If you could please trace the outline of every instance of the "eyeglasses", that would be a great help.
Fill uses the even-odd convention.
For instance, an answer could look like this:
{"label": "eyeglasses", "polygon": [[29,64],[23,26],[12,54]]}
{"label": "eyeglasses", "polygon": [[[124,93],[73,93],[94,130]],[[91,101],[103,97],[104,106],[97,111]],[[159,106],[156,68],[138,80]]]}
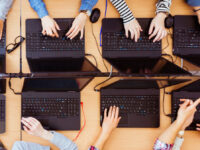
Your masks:
{"label": "eyeglasses", "polygon": [[12,43],[6,46],[6,50],[8,54],[15,50],[16,49],[22,44],[25,39],[25,38],[21,36],[17,36],[19,37],[16,37],[14,42],[16,43]]}

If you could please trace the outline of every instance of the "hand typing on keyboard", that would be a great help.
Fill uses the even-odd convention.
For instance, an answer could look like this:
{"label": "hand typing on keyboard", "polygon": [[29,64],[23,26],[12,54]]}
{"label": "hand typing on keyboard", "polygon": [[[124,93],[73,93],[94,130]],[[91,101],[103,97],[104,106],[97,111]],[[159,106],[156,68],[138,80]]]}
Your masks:
{"label": "hand typing on keyboard", "polygon": [[167,37],[167,32],[165,28],[165,18],[168,16],[164,13],[158,13],[154,18],[151,23],[149,30],[149,39],[153,39],[151,38],[155,37],[153,41],[154,42],[159,41],[165,37],[166,35]]}
{"label": "hand typing on keyboard", "polygon": [[80,31],[81,34],[80,39],[84,38],[83,37],[84,31],[84,27],[87,19],[87,15],[84,13],[80,13],[75,19],[72,24],[72,26],[68,32],[66,34],[67,37],[71,39],[72,39],[76,36],[77,36]]}
{"label": "hand typing on keyboard", "polygon": [[43,30],[42,28],[42,34],[45,35],[53,37],[57,37],[58,38],[59,36],[57,30],[61,30],[60,29],[58,25],[54,19],[53,20],[50,16],[46,16],[42,18],[41,17],[42,26]]}
{"label": "hand typing on keyboard", "polygon": [[44,129],[41,124],[37,119],[30,117],[26,118],[22,118],[21,122],[22,122],[24,130],[29,134],[35,136],[37,136],[50,141],[53,137],[53,134],[50,132]]}
{"label": "hand typing on keyboard", "polygon": [[104,144],[107,140],[112,132],[118,125],[119,121],[120,121],[121,117],[119,117],[119,108],[114,106],[113,107],[111,106],[108,112],[108,115],[107,113],[107,109],[104,110],[104,118],[102,126],[102,129],[100,134],[94,145],[97,149],[102,149]]}
{"label": "hand typing on keyboard", "polygon": [[196,108],[199,104],[200,103],[200,99],[199,99],[194,102],[192,100],[184,99],[179,100],[185,103],[181,104],[180,105],[180,109],[179,107],[178,113],[177,120],[176,120],[178,124],[180,124],[182,126],[181,130],[185,130],[193,121],[195,112],[196,112]]}
{"label": "hand typing on keyboard", "polygon": [[4,21],[2,20],[0,20],[0,39],[1,41],[3,31]]}
{"label": "hand typing on keyboard", "polygon": [[130,32],[132,41],[134,38],[136,43],[140,37],[140,33],[142,30],[141,26],[140,25],[136,19],[134,19],[126,23],[124,23],[125,33],[126,37],[128,38],[129,37],[128,33]]}

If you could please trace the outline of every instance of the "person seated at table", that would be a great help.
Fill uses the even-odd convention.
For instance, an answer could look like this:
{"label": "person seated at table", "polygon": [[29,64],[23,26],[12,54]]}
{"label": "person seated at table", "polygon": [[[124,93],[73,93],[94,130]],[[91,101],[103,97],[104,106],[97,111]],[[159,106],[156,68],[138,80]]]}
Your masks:
{"label": "person seated at table", "polygon": [[170,126],[170,127],[165,130],[159,137],[156,141],[154,145],[154,150],[180,150],[182,144],[184,140],[183,136],[184,132],[184,131],[193,121],[196,110],[197,105],[200,103],[200,99],[199,99],[194,102],[191,100],[182,99],[181,101],[185,102],[184,103],[180,105],[180,107],[178,111],[177,118]]}
{"label": "person seated at table", "polygon": [[[37,119],[30,117],[26,118],[22,118],[21,122],[22,122],[25,133],[26,132],[31,135],[36,136],[49,141],[62,150],[78,150],[76,144],[63,135],[59,133],[53,131],[49,131],[45,130],[41,124]],[[28,142],[20,141],[16,141],[18,142],[15,142],[12,148],[12,150],[50,150],[50,146],[43,146],[39,144]]]}
{"label": "person seated at table", "polygon": [[[26,118],[22,118],[21,122],[22,122],[24,130],[29,134],[35,136],[36,136],[49,141],[58,147],[59,149],[64,150],[78,150],[76,144],[63,135],[59,133],[52,131],[48,131],[43,128],[41,124],[37,119],[30,117]],[[89,150],[99,149],[103,149],[102,148],[105,142],[109,137],[112,132],[117,126],[121,118],[119,116],[118,118],[119,112],[119,108],[114,106],[115,107],[110,107],[108,114],[107,116],[107,109],[105,109],[104,114],[104,121],[103,121],[101,133],[98,139],[93,146],[90,147]],[[20,141],[18,141],[14,143],[12,150],[50,150],[50,146],[43,146],[39,144],[28,142]]]}
{"label": "person seated at table", "polygon": [[200,25],[200,0],[186,0],[188,4],[192,7],[193,7],[194,12],[196,13],[198,18],[199,23]]}
{"label": "person seated at table", "polygon": [[[153,42],[159,41],[164,38],[167,34],[167,31],[165,27],[165,19],[168,15],[169,11],[170,13],[171,0],[158,0],[158,2],[156,5],[157,9],[156,11],[156,15],[152,21],[149,30],[149,39],[155,38],[153,40]],[[110,0],[111,2],[118,11],[120,15],[120,16],[123,20],[123,21],[125,32],[126,37],[128,38],[130,31],[130,38],[135,40],[136,43],[140,37],[140,32],[142,32],[143,31],[139,23],[135,17],[133,15],[131,11],[124,0]]]}
{"label": "person seated at table", "polygon": [[[54,19],[50,17],[47,10],[44,2],[42,1],[44,0],[29,0],[31,7],[36,11],[38,15],[41,20],[42,26],[42,34],[45,35],[53,37],[59,37],[57,30],[60,30],[59,26]],[[97,0],[81,0],[81,4],[80,11],[79,15],[77,16],[73,22],[72,26],[68,32],[66,34],[67,37],[71,39],[72,39],[80,32],[81,34],[80,39],[84,38],[83,37],[84,31],[84,27],[88,16],[90,16],[92,9],[97,2]],[[56,4],[56,1],[55,2]]]}
{"label": "person seated at table", "polygon": [[12,5],[13,1],[14,0],[0,0],[0,39],[1,41],[3,30],[4,22],[6,18],[8,12]]}
{"label": "person seated at table", "polygon": [[117,127],[119,122],[121,118],[120,116],[119,118],[119,108],[114,106],[112,108],[111,106],[108,112],[108,115],[107,113],[107,109],[105,109],[104,114],[104,118],[101,131],[98,137],[94,143],[93,146],[90,147],[89,150],[102,150],[105,143],[108,139],[111,134],[112,134],[113,130]]}

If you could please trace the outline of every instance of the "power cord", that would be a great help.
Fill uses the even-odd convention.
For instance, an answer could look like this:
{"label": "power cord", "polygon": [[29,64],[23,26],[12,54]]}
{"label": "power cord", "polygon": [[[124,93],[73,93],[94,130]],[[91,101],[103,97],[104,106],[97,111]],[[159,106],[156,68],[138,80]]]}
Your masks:
{"label": "power cord", "polygon": [[[102,45],[102,26],[101,24],[100,35],[99,33],[100,43],[100,48]],[[105,10],[104,17],[105,19],[106,17],[108,4],[108,0],[106,0]]]}
{"label": "power cord", "polygon": [[172,94],[167,92],[166,93],[165,88],[163,88],[163,114],[168,117],[172,118],[174,115],[172,114],[167,114],[165,111],[165,106],[164,108],[165,100],[165,94]]}
{"label": "power cord", "polygon": [[74,137],[73,142],[76,141],[85,127],[86,125],[86,119],[84,109],[83,102],[81,102],[81,107],[83,114],[84,119],[84,123],[82,127],[75,138]]}
{"label": "power cord", "polygon": [[11,79],[13,78],[9,78],[9,87],[13,92],[13,93],[17,95],[21,95],[23,93],[15,92],[16,91],[12,88]]}
{"label": "power cord", "polygon": [[96,59],[94,55],[90,54],[84,54],[87,56],[92,56],[94,58],[96,66],[96,68],[98,68],[98,64]]}
{"label": "power cord", "polygon": [[108,73],[108,69],[105,63],[101,53],[99,47],[96,37],[94,33],[93,24],[91,22],[92,33],[93,37],[95,40],[96,46],[101,57],[104,65]]}
{"label": "power cord", "polygon": [[96,89],[98,86],[106,82],[111,79],[113,70],[112,66],[111,65],[111,70],[109,75],[107,79],[102,82],[101,82],[94,87],[94,91],[99,92],[101,90]]}

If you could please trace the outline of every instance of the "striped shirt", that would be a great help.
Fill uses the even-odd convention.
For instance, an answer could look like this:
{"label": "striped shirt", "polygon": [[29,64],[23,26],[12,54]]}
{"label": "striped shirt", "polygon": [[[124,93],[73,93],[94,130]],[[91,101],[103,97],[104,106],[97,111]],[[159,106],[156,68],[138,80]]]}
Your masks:
{"label": "striped shirt", "polygon": [[[118,11],[120,15],[120,16],[123,20],[123,23],[125,23],[129,22],[134,19],[134,17],[130,9],[127,5],[125,1],[126,0],[110,0],[111,2]],[[157,13],[162,12],[168,12],[170,11],[171,1],[172,0],[159,0],[157,4],[156,5],[157,9],[156,11]]]}

